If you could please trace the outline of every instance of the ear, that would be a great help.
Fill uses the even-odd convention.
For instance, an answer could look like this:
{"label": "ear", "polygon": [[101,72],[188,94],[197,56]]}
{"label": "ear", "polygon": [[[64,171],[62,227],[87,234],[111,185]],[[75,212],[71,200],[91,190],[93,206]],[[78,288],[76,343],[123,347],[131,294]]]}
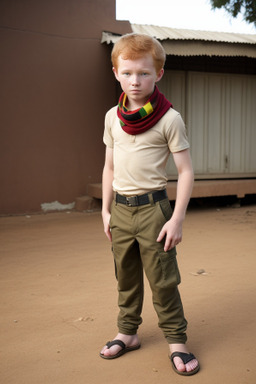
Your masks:
{"label": "ear", "polygon": [[159,82],[163,76],[164,74],[164,69],[162,68],[159,72],[158,74],[155,82]]}
{"label": "ear", "polygon": [[114,67],[112,67],[113,72],[117,80],[119,81],[118,70]]}

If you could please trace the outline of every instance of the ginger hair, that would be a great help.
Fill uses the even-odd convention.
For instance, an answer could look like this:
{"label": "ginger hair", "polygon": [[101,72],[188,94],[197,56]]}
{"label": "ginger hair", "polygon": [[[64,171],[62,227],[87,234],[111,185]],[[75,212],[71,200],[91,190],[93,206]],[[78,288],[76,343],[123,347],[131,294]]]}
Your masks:
{"label": "ginger hair", "polygon": [[145,34],[130,33],[122,36],[118,40],[114,45],[111,55],[111,59],[113,67],[118,71],[118,59],[120,55],[124,60],[135,60],[142,57],[146,54],[151,54],[153,59],[157,75],[164,66],[166,58],[165,52],[161,44],[154,38]]}

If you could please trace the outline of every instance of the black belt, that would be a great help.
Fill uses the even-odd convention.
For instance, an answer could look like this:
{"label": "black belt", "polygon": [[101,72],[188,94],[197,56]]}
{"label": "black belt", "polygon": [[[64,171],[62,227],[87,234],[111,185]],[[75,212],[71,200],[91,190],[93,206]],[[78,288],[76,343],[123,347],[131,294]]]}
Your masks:
{"label": "black belt", "polygon": [[143,205],[150,204],[150,196],[152,196],[154,202],[156,202],[164,199],[168,197],[167,194],[166,190],[160,190],[162,191],[158,191],[145,194],[127,197],[116,193],[115,199],[116,203],[120,203],[126,205],[130,207],[139,206]]}

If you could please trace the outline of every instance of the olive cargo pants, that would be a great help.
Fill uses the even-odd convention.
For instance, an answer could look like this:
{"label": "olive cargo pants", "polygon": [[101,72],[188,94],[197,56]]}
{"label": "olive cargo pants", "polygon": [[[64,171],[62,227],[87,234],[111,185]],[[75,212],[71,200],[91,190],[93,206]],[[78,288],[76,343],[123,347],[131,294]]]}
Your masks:
{"label": "olive cargo pants", "polygon": [[168,343],[186,343],[186,332],[187,322],[184,316],[183,308],[178,289],[180,281],[180,276],[176,259],[176,248],[164,252],[164,240],[160,243],[156,242],[159,233],[166,221],[171,218],[172,212],[168,198],[154,203],[150,194],[150,204],[132,207],[113,201],[112,206],[110,224],[112,236],[112,242],[119,296],[118,301],[119,308],[118,323],[119,332],[128,335],[134,335],[142,321],[141,314],[142,310],[144,290],[143,277],[143,267],[152,291],[153,304],[159,319],[158,325],[162,330]]}

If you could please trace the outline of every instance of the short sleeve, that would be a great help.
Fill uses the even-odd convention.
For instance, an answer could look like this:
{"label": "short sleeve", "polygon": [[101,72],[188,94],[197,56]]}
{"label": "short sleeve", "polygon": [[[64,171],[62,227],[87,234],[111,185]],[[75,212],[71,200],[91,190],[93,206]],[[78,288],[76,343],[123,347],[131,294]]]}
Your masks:
{"label": "short sleeve", "polygon": [[114,107],[106,113],[105,118],[104,132],[103,137],[103,141],[106,146],[110,148],[113,148],[114,146],[114,141],[112,133],[112,129],[114,122],[114,121],[116,118],[116,107]]}
{"label": "short sleeve", "polygon": [[189,144],[185,125],[182,118],[180,114],[178,114],[172,122],[166,133],[167,137],[167,140],[169,148],[172,153],[178,152],[189,148],[190,146]]}

